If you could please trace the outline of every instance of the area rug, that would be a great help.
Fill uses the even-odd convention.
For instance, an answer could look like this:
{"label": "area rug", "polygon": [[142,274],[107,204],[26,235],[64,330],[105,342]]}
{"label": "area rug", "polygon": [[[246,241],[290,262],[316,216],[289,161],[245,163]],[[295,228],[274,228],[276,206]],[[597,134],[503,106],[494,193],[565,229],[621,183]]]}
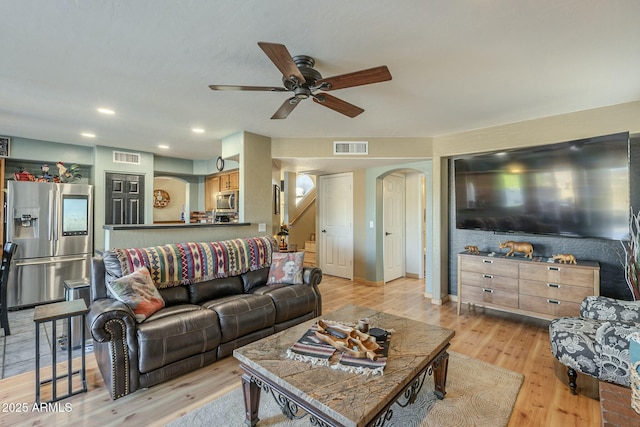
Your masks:
{"label": "area rug", "polygon": [[[494,427],[507,425],[524,378],[524,375],[454,352],[449,352],[450,356],[445,398],[441,401],[435,398],[432,377],[427,378],[414,404],[403,408],[396,404],[392,407],[393,417],[385,426],[405,427],[410,426],[481,426]],[[168,424],[171,427],[214,426],[244,426],[244,402],[240,386],[216,400]],[[289,420],[281,412],[271,395],[263,393],[260,402],[258,427],[305,427],[310,425],[308,417],[298,420]]]}

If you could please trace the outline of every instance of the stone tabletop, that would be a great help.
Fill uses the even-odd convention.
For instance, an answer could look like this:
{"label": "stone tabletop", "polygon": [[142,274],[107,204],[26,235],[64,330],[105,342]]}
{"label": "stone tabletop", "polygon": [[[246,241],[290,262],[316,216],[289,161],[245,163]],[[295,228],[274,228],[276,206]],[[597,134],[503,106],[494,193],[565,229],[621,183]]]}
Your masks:
{"label": "stone tabletop", "polygon": [[42,322],[85,314],[88,312],[87,306],[82,298],[77,300],[65,301],[36,306],[34,312],[34,322]]}
{"label": "stone tabletop", "polygon": [[347,323],[354,323],[363,318],[369,318],[370,327],[377,327],[392,331],[387,362],[383,375],[368,376],[292,360],[286,358],[286,352],[317,320],[311,320],[235,350],[234,355],[240,362],[289,392],[319,408],[345,426],[356,426],[365,425],[384,408],[385,404],[399,394],[419,372],[426,368],[441,351],[446,348],[455,331],[362,307],[349,305],[336,311],[322,315],[321,319]]}

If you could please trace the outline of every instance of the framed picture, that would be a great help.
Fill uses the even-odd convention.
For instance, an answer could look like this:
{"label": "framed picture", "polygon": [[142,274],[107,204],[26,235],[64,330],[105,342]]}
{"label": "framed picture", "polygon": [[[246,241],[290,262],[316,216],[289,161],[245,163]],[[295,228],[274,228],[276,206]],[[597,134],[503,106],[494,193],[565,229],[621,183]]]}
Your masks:
{"label": "framed picture", "polygon": [[8,137],[0,136],[0,157],[9,157],[10,155],[10,138]]}
{"label": "framed picture", "polygon": [[273,187],[274,208],[274,214],[277,215],[280,213],[280,188],[279,186],[274,184]]}

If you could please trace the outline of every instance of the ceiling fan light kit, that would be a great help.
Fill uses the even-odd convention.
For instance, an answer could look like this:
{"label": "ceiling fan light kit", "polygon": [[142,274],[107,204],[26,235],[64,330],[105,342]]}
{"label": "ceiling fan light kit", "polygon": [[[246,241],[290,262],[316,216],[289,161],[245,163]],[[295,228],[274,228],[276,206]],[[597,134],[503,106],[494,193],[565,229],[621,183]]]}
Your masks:
{"label": "ceiling fan light kit", "polygon": [[363,109],[326,93],[314,93],[319,90],[328,91],[376,83],[391,80],[391,74],[386,66],[382,66],[331,77],[325,79],[315,68],[315,59],[306,55],[291,56],[286,47],[282,44],[263,42],[258,42],[260,47],[283,75],[282,80],[283,87],[223,85],[209,85],[210,89],[218,91],[232,90],[239,91],[252,91],[293,92],[294,96],[286,99],[270,119],[285,119],[301,101],[311,97],[315,103],[352,118],[362,113]]}

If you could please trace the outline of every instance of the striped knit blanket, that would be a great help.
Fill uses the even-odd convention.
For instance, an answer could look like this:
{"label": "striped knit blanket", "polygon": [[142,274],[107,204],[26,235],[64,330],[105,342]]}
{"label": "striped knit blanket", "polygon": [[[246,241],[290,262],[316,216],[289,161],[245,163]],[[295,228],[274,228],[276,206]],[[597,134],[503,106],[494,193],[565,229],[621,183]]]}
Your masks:
{"label": "striped knit blanket", "polygon": [[298,341],[287,350],[286,357],[293,360],[311,363],[313,365],[326,366],[352,373],[368,375],[382,375],[387,362],[390,334],[387,336],[387,340],[383,343],[379,342],[382,348],[377,351],[380,357],[375,361],[350,356],[345,353],[341,353],[332,346],[318,339],[314,333],[319,329],[316,322]]}
{"label": "striped knit blanket", "polygon": [[212,279],[239,275],[246,272],[261,269],[270,265],[273,253],[277,247],[277,243],[273,237],[254,237],[256,238],[235,239],[216,242],[185,243],[173,244],[143,248],[113,249],[120,262],[123,276],[145,266],[149,269],[152,279],[158,288],[165,288],[179,285],[195,283]]}

